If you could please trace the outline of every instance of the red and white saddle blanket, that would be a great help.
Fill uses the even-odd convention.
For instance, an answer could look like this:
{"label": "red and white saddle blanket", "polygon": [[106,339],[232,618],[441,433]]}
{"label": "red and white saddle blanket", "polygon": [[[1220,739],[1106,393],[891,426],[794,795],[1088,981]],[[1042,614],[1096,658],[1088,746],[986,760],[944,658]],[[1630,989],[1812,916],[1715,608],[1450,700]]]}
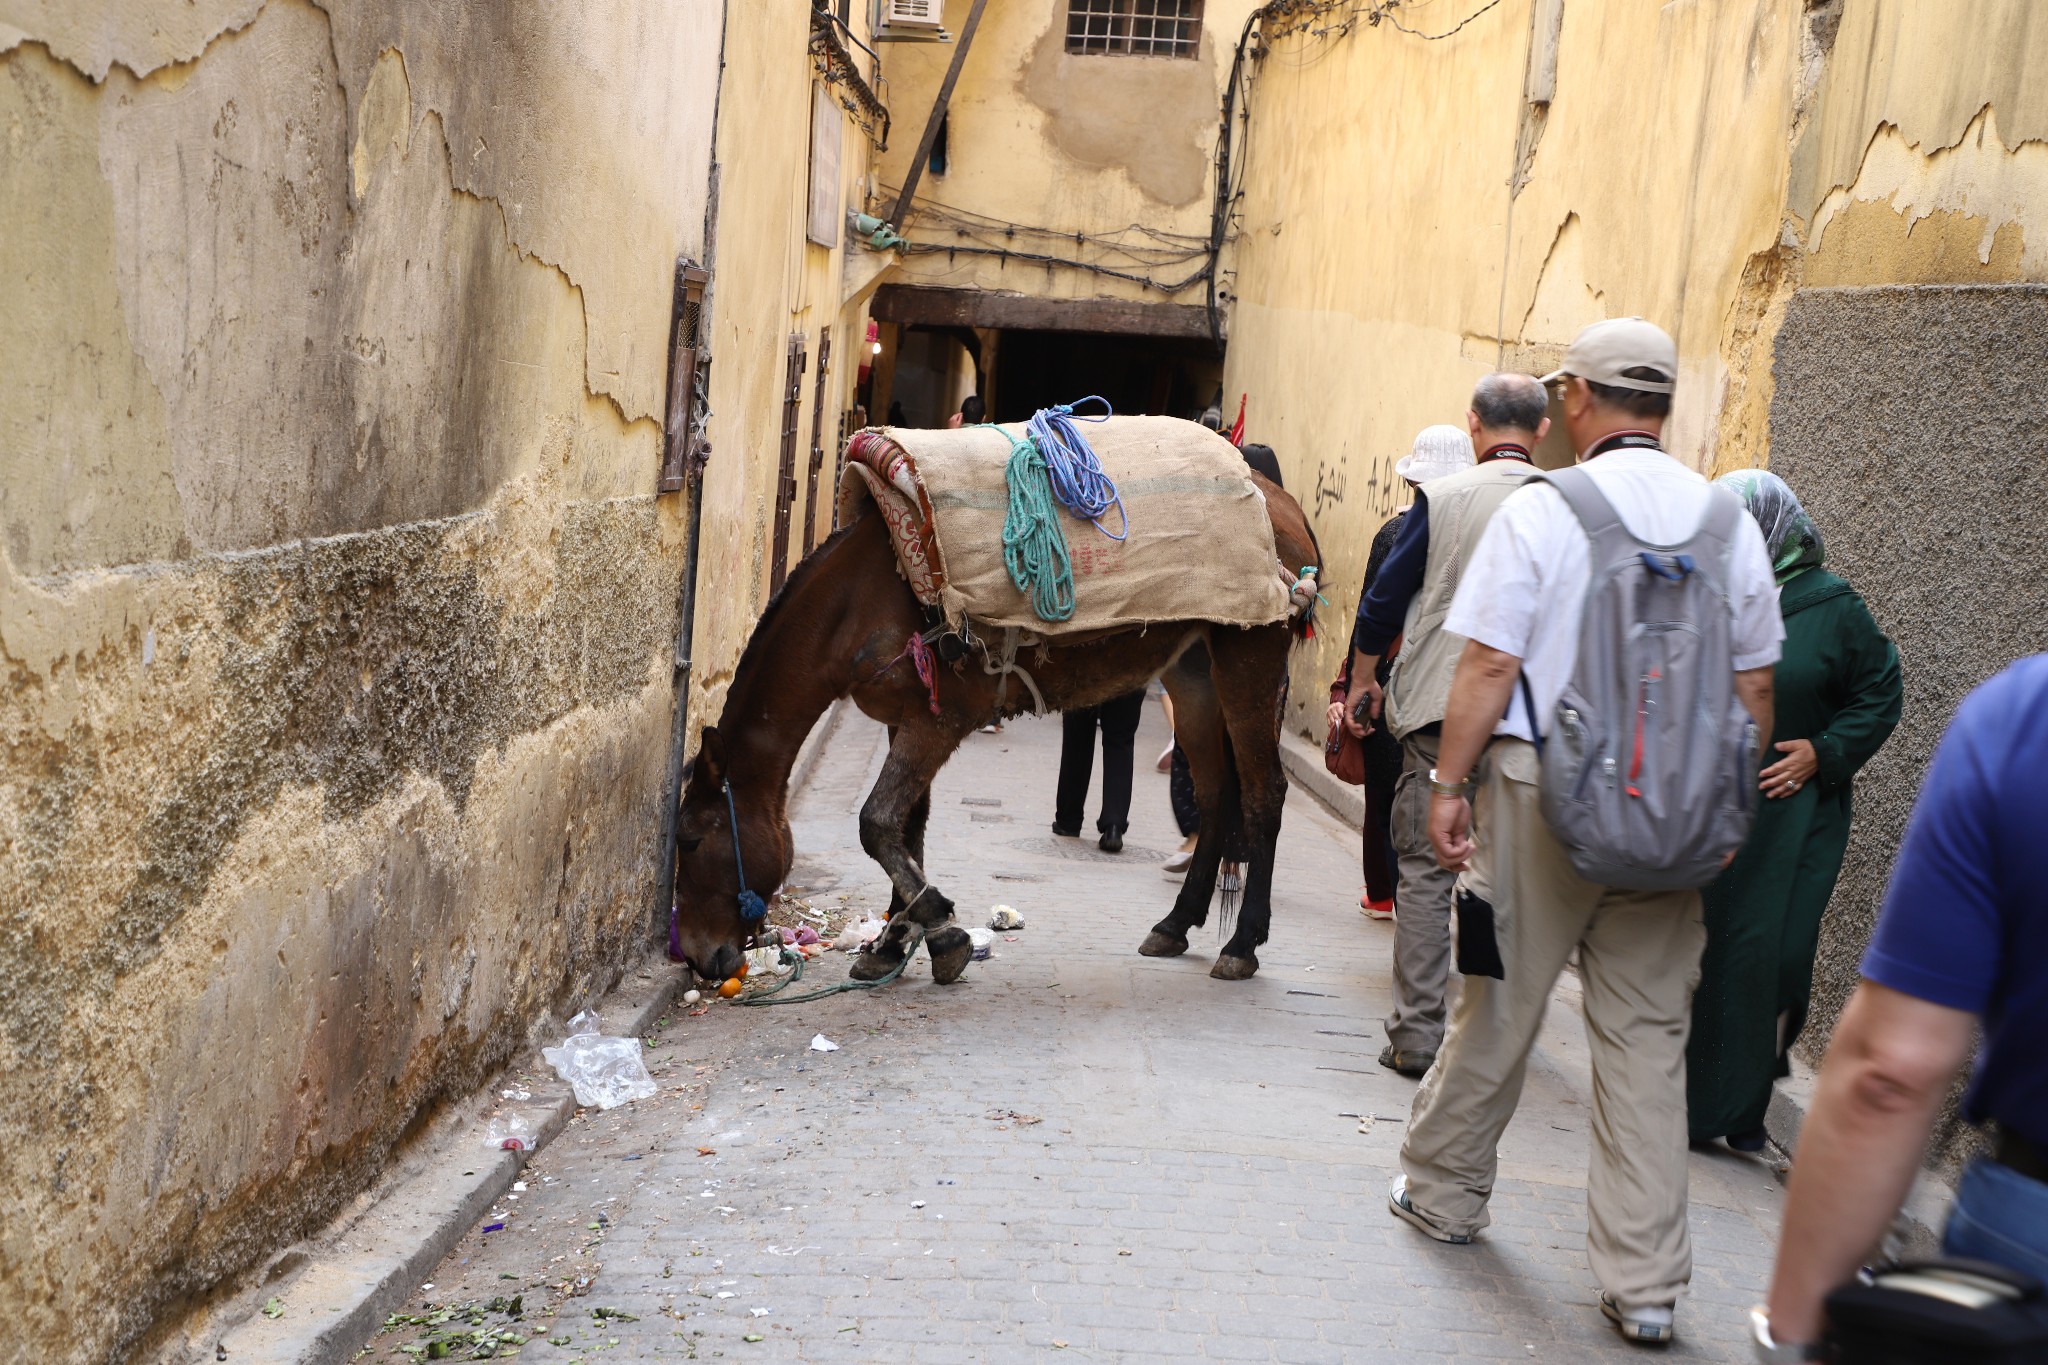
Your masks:
{"label": "red and white saddle blanket", "polygon": [[1245,626],[1273,623],[1289,616],[1292,575],[1279,565],[1266,505],[1235,446],[1199,424],[1165,417],[1113,417],[1083,428],[1105,473],[1116,483],[1130,525],[1125,540],[1115,541],[1078,516],[1060,513],[1073,576],[1075,611],[1067,621],[1045,621],[1009,575],[1002,536],[1010,504],[1005,469],[1022,426],[944,430],[869,428],[852,436],[838,494],[839,521],[844,525],[874,509],[886,522],[902,573],[921,602],[941,609],[950,626],[970,617],[979,627],[1018,628],[1045,637],[1189,619]]}

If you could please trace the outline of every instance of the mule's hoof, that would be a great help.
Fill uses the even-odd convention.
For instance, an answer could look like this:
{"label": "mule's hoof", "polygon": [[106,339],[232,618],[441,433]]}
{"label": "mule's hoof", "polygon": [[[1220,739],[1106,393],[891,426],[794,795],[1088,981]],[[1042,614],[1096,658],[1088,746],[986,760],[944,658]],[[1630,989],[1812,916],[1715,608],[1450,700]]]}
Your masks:
{"label": "mule's hoof", "polygon": [[941,984],[951,984],[960,978],[972,956],[973,946],[971,938],[965,930],[956,924],[950,924],[929,932],[925,940],[931,963],[934,982]]}
{"label": "mule's hoof", "polygon": [[857,956],[849,970],[849,979],[870,983],[885,977],[895,970],[901,961],[901,954],[892,956],[871,952],[864,952]]}
{"label": "mule's hoof", "polygon": [[1154,929],[1141,944],[1138,951],[1147,957],[1173,957],[1185,953],[1190,945],[1184,936],[1173,935]]}
{"label": "mule's hoof", "polygon": [[1210,972],[1211,977],[1220,980],[1243,980],[1251,978],[1256,972],[1259,965],[1255,955],[1233,956],[1227,954],[1218,957]]}

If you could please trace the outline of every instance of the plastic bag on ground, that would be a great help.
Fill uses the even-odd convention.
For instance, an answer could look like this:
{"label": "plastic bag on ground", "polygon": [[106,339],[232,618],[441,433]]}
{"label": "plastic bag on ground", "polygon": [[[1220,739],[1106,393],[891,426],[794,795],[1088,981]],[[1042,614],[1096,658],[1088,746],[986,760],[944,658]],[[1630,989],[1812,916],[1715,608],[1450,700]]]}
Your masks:
{"label": "plastic bag on ground", "polygon": [[637,1038],[601,1036],[597,1013],[585,1010],[570,1021],[568,1039],[559,1047],[542,1049],[542,1057],[572,1086],[578,1105],[608,1110],[628,1101],[649,1098],[658,1090],[645,1065],[642,1046]]}
{"label": "plastic bag on ground", "polygon": [[865,918],[859,921],[849,922],[832,943],[840,951],[852,952],[860,950],[880,936],[887,926],[885,920]]}
{"label": "plastic bag on ground", "polygon": [[992,908],[988,925],[990,929],[1001,931],[1017,930],[1025,927],[1023,917],[1014,909],[1007,905],[998,904]]}
{"label": "plastic bag on ground", "polygon": [[495,1116],[490,1119],[487,1134],[488,1145],[493,1149],[531,1151],[536,1146],[536,1136],[524,1118],[515,1113]]}

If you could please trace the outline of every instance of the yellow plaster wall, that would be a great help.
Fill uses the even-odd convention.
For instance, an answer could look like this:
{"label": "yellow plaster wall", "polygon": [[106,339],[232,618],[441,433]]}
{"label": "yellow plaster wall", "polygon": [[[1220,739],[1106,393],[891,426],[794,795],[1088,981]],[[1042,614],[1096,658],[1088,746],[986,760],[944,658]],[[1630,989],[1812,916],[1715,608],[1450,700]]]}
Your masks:
{"label": "yellow plaster wall", "polygon": [[[1168,282],[1181,282],[1199,271],[1210,225],[1212,166],[1222,94],[1237,39],[1255,0],[1208,0],[1199,55],[1194,59],[1068,54],[1064,49],[1067,0],[998,0],[988,6],[949,105],[950,170],[943,176],[924,175],[905,235],[922,244],[968,242],[1083,259]],[[1151,302],[1200,302],[1199,283],[1177,293],[1091,272],[998,258],[907,256],[890,277],[897,282],[1004,290],[1051,298],[1128,298]],[[882,48],[895,129],[875,172],[880,192],[871,211],[884,216],[892,207],[952,54],[953,45],[904,43]],[[932,211],[940,205],[999,223],[1056,229],[1062,237],[1005,236],[1001,227],[979,226],[966,238]],[[1106,239],[1159,247],[1138,228],[1171,235],[1166,250],[1191,253],[1186,260],[1150,265],[1130,259]],[[946,25],[957,36],[965,24],[971,0],[947,0]]]}
{"label": "yellow plaster wall", "polygon": [[[866,299],[877,280],[847,298],[847,248],[829,249],[806,241],[814,64],[807,54],[808,12],[796,6],[764,8],[728,28],[724,104],[717,138],[720,187],[712,302],[711,459],[704,482],[703,543],[692,732],[716,720],[734,666],[769,593],[788,339],[801,333],[808,357],[798,418],[797,495],[791,518],[789,564],[802,559],[804,519],[816,516],[820,538],[829,531],[840,414],[850,404],[866,328]],[[820,329],[830,326],[832,338],[823,427],[824,462],[815,509],[806,506]],[[843,204],[855,209],[869,169],[867,136],[850,117],[843,127],[841,174]]]}

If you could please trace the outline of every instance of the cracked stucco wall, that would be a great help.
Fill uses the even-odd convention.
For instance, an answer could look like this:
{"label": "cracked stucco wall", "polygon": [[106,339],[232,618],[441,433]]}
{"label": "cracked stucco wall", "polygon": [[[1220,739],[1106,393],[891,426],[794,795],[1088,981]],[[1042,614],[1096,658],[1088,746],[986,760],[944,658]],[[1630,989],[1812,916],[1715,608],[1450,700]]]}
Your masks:
{"label": "cracked stucco wall", "polygon": [[0,1189],[0,1302],[24,1359],[128,1361],[164,1348],[214,1289],[329,1218],[378,1172],[405,1131],[442,1099],[467,1093],[538,1029],[604,988],[646,939],[672,703],[668,665],[683,539],[680,499],[654,499],[675,257],[703,257],[721,6],[702,2],[610,18],[574,5],[508,6],[0,0]]}
{"label": "cracked stucco wall", "polygon": [[[917,196],[990,221],[1052,228],[1093,238],[1121,233],[1156,250],[1138,229],[1206,239],[1210,226],[1212,171],[1220,103],[1240,30],[1259,0],[1207,0],[1200,51],[1194,58],[1067,54],[1065,0],[1014,0],[988,6],[949,105],[949,170],[922,178]],[[1013,260],[927,255],[903,258],[889,278],[900,283],[1010,291],[1048,298],[1122,298],[1150,302],[1200,303],[1199,286],[1175,295],[1117,278]],[[953,53],[952,46],[908,43],[885,46],[884,67],[897,120],[889,151],[875,167],[882,192],[874,212],[889,212]],[[1079,257],[1143,275],[1148,267],[1119,253],[1068,239],[1006,238],[999,225],[972,238],[956,237],[954,226],[912,213],[906,234],[919,242],[967,241]],[[1194,275],[1203,263],[1197,259],[1159,266],[1155,276],[1176,281]],[[957,34],[964,26],[971,0],[948,0],[945,22]]]}
{"label": "cracked stucco wall", "polygon": [[[2025,375],[2039,374],[2040,285],[2048,281],[2048,93],[2034,75],[2048,65],[2048,9],[2027,0],[1749,0],[1728,4],[1564,0],[1554,92],[1519,196],[1509,198],[1537,0],[1505,0],[1444,42],[1361,26],[1339,39],[1287,38],[1258,75],[1244,203],[1226,390],[1248,392],[1261,439],[1272,441],[1316,524],[1338,619],[1350,619],[1373,531],[1407,496],[1391,469],[1422,425],[1462,419],[1473,380],[1497,365],[1542,373],[1585,322],[1634,312],[1676,335],[1682,368],[1670,447],[1705,473],[1770,463],[1805,497],[1837,557],[1901,646],[1909,683],[1901,736],[1874,766],[1818,972],[1820,1012],[1806,1045],[1817,1058],[1854,971],[1926,755],[1960,697],[2018,653],[2043,648],[2031,544],[2044,522],[2036,502],[2000,491],[2039,442]],[[1296,665],[1294,724],[1321,735],[1320,700],[1346,638],[1333,630]]]}

